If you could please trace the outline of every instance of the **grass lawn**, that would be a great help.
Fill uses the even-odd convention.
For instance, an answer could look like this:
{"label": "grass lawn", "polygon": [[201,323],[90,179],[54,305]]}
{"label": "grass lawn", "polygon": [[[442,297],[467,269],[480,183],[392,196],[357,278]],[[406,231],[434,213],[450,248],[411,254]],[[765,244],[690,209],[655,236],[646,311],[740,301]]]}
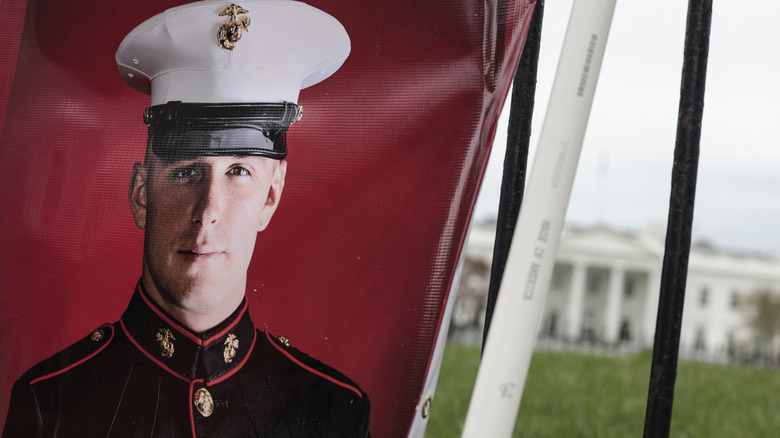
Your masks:
{"label": "grass lawn", "polygon": [[[650,351],[621,357],[616,357],[570,352],[537,351],[533,357],[513,437],[641,437],[643,433],[651,357]],[[719,366],[685,362],[680,362],[678,369],[671,433],[672,437],[759,437],[780,436],[780,371]],[[426,433],[427,438],[460,436],[479,362],[479,348],[448,343]]]}

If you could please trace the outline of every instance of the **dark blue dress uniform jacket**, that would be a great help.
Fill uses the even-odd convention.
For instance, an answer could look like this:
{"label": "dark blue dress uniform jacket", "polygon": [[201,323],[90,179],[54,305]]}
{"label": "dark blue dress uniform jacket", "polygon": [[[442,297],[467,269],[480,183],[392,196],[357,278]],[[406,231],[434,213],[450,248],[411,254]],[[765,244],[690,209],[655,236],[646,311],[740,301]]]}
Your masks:
{"label": "dark blue dress uniform jacket", "polygon": [[102,326],[82,340],[29,370],[14,385],[3,437],[367,437],[370,408],[368,396],[354,383],[337,371],[287,345],[284,339],[280,340],[254,327],[247,310],[246,300],[224,323],[205,334],[198,335],[181,326],[153,302],[139,287],[119,322]]}

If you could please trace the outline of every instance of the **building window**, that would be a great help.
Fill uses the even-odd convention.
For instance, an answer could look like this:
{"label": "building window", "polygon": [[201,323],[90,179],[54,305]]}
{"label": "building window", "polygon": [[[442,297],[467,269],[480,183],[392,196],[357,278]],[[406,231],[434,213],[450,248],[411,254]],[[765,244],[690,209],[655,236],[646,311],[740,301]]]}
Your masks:
{"label": "building window", "polygon": [[550,313],[547,321],[546,334],[552,338],[556,337],[557,333],[557,313],[554,311]]}
{"label": "building window", "polygon": [[598,276],[596,274],[592,274],[588,276],[587,289],[588,293],[593,294],[597,293],[599,290],[600,284]]}
{"label": "building window", "polygon": [[701,288],[699,295],[699,302],[701,307],[706,307],[708,302],[709,296],[709,291],[707,287],[706,286]]}
{"label": "building window", "polygon": [[699,327],[696,332],[696,338],[694,346],[695,351],[702,351],[706,349],[705,333],[703,328]]}
{"label": "building window", "polygon": [[563,290],[563,274],[561,273],[561,269],[557,266],[555,266],[553,271],[552,282],[552,290],[559,291]]}
{"label": "building window", "polygon": [[626,279],[624,286],[624,297],[629,298],[630,298],[634,295],[635,289],[635,283],[634,279],[630,277]]}
{"label": "building window", "polygon": [[631,334],[630,323],[628,319],[623,319],[620,330],[619,337],[621,341],[630,341],[631,339]]}
{"label": "building window", "polygon": [[734,333],[730,331],[727,336],[727,353],[730,358],[732,358],[735,356],[736,352],[735,342],[734,337]]}
{"label": "building window", "polygon": [[740,303],[740,298],[739,293],[737,290],[733,290],[731,296],[731,306],[732,308],[736,308],[738,307]]}

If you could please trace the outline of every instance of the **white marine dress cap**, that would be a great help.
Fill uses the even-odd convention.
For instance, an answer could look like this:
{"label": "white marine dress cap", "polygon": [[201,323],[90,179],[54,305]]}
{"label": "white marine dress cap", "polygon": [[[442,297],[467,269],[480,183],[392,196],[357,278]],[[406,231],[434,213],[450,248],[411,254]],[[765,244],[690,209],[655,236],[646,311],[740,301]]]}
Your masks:
{"label": "white marine dress cap", "polygon": [[307,4],[291,0],[242,0],[238,3],[206,0],[171,8],[143,22],[128,34],[120,44],[116,54],[117,67],[122,78],[135,89],[151,95],[151,107],[144,112],[144,119],[149,129],[149,141],[155,153],[164,156],[186,157],[196,155],[255,154],[280,159],[286,157],[286,130],[300,118],[301,112],[297,103],[300,90],[328,78],[342,66],[350,52],[350,41],[345,29],[336,18]]}

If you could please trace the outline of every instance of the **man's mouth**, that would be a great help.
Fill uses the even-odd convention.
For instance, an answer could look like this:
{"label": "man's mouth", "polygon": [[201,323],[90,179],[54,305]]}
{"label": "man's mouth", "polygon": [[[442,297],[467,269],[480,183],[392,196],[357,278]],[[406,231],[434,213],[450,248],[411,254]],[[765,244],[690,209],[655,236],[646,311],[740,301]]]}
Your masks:
{"label": "man's mouth", "polygon": [[206,248],[195,248],[193,249],[189,249],[181,250],[177,251],[184,256],[197,260],[204,260],[214,258],[225,253],[216,249]]}

